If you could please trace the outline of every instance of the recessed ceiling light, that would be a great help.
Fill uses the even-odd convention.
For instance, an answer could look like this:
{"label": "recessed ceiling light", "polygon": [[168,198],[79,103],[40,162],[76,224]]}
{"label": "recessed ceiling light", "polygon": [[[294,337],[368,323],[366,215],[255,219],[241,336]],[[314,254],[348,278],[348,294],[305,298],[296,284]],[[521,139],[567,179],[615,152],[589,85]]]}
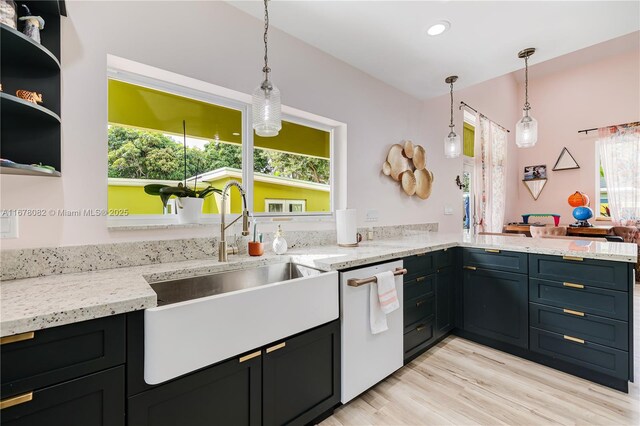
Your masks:
{"label": "recessed ceiling light", "polygon": [[450,28],[451,24],[447,21],[439,21],[428,28],[427,33],[432,36],[436,36],[441,34]]}

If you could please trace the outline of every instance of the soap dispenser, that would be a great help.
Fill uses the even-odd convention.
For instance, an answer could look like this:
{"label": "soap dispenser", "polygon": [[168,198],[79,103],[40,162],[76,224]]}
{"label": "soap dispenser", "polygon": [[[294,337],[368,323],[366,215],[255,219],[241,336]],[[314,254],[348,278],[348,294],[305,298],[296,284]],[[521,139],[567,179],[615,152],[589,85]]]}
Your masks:
{"label": "soap dispenser", "polygon": [[287,242],[283,236],[283,231],[282,233],[281,225],[278,225],[278,228],[276,232],[274,240],[272,245],[274,253],[278,255],[282,255],[286,253],[288,248]]}

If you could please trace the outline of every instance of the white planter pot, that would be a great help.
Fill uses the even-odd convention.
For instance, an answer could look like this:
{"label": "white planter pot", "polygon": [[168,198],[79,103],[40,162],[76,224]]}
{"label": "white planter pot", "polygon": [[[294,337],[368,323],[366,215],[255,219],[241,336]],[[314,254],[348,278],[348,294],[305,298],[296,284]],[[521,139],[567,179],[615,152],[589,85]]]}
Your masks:
{"label": "white planter pot", "polygon": [[198,223],[202,212],[204,199],[199,198],[183,197],[176,199],[177,212],[178,220],[180,224],[185,224]]}

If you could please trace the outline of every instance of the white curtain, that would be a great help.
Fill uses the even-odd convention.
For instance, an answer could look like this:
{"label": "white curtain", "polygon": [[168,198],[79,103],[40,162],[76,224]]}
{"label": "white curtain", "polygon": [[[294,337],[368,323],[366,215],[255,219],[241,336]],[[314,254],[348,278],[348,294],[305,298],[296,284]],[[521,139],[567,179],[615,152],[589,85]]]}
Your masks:
{"label": "white curtain", "polygon": [[609,208],[613,222],[620,225],[635,225],[640,218],[640,125],[633,123],[636,125],[606,127],[599,129],[599,138],[597,143],[607,188]]}
{"label": "white curtain", "polygon": [[481,114],[477,114],[474,147],[475,176],[474,183],[475,202],[474,208],[477,227],[476,232],[502,232],[505,213],[506,189],[507,139],[507,135],[505,130]]}

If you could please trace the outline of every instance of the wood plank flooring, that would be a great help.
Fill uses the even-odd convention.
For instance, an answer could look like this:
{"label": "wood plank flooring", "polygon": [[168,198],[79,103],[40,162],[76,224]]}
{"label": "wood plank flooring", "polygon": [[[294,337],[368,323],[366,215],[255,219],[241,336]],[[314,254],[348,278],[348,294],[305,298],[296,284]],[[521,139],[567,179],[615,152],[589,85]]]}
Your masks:
{"label": "wood plank flooring", "polygon": [[635,325],[635,383],[630,384],[629,394],[622,393],[558,371],[472,342],[458,337],[450,336],[403,368],[348,404],[337,409],[321,426],[400,425],[545,425],[549,424],[572,425],[640,425],[640,306],[640,285],[636,283],[634,297]]}

